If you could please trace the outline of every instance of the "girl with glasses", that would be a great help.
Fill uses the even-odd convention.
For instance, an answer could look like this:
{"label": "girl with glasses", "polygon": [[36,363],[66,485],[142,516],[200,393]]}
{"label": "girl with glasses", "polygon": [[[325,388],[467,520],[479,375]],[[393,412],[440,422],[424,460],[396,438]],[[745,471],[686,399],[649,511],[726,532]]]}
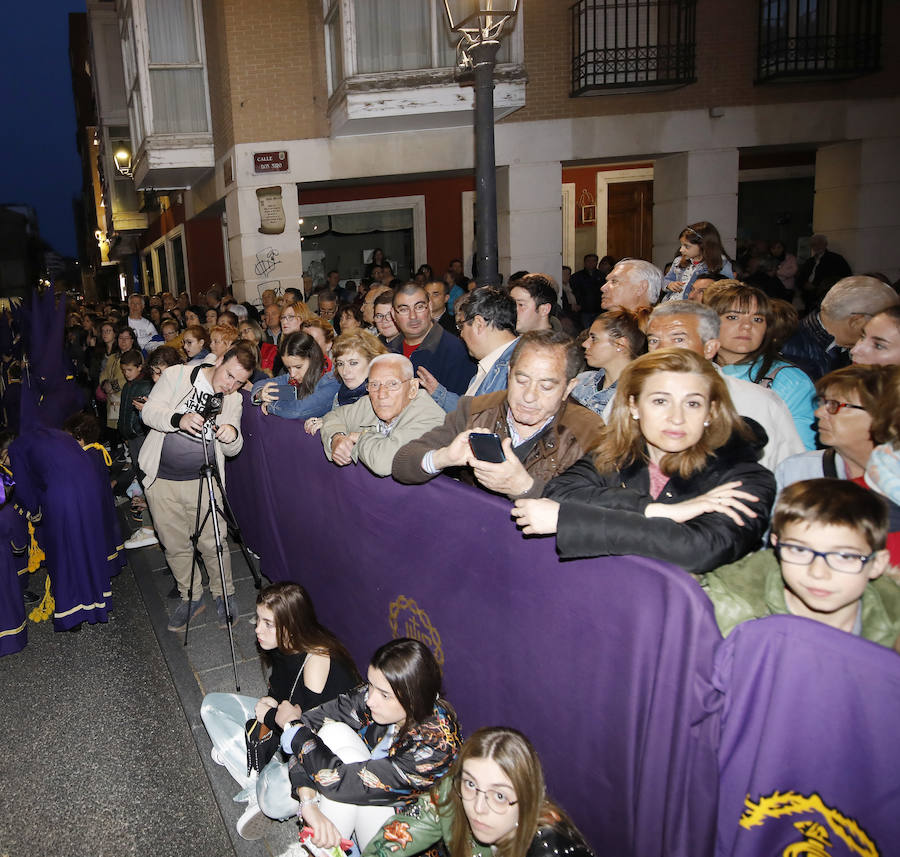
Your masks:
{"label": "girl with glasses", "polygon": [[396,843],[402,845],[405,853],[417,854],[443,840],[451,857],[552,857],[559,854],[568,857],[593,857],[583,837],[562,809],[547,796],[540,761],[528,739],[518,731],[503,726],[479,729],[463,745],[450,773],[427,795],[420,797],[415,806],[385,823],[364,851],[364,857],[378,857],[393,850]]}

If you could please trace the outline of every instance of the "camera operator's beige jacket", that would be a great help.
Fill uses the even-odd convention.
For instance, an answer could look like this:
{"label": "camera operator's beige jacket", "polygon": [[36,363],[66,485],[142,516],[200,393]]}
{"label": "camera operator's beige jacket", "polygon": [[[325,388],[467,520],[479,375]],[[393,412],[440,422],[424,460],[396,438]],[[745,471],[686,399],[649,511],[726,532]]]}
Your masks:
{"label": "camera operator's beige jacket", "polygon": [[[150,394],[141,412],[141,418],[150,430],[145,439],[139,455],[139,466],[144,475],[142,481],[145,490],[155,481],[166,433],[177,431],[170,421],[179,406],[192,392],[191,372],[197,368],[197,364],[173,366],[165,369]],[[236,439],[230,443],[218,441],[214,444],[217,466],[223,485],[225,481],[224,458],[236,455],[243,447],[243,437],[241,432],[242,394],[238,391],[224,396],[222,411],[215,420],[217,425],[232,425],[237,431]]]}

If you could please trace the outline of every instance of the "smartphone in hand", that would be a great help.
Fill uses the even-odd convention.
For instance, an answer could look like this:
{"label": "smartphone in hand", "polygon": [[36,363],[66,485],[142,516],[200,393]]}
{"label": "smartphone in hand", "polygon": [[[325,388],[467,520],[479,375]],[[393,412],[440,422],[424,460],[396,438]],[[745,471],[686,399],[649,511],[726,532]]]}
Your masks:
{"label": "smartphone in hand", "polygon": [[286,385],[280,385],[276,386],[273,392],[274,398],[279,401],[286,400],[296,400],[297,396],[297,388],[292,385],[288,384]]}
{"label": "smartphone in hand", "polygon": [[503,451],[500,437],[495,433],[476,433],[474,432],[469,435],[469,444],[473,454],[479,460],[495,463],[503,463],[506,459]]}

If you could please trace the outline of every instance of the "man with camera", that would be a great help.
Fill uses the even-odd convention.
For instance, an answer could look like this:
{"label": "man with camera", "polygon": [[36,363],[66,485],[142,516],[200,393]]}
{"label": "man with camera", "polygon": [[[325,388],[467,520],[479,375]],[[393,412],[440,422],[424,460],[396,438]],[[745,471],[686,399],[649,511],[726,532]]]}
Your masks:
{"label": "man with camera", "polygon": [[[194,578],[193,601],[189,600],[193,554],[191,538],[196,524],[198,499],[201,503],[200,520],[204,520],[208,505],[208,496],[201,494],[201,471],[207,460],[215,466],[224,485],[224,459],[237,454],[244,444],[240,428],[242,405],[239,389],[246,383],[256,366],[255,351],[249,343],[237,342],[218,359],[198,365],[180,365],[166,368],[144,404],[141,416],[149,430],[139,457],[145,493],[156,530],[177,583],[182,600],[169,621],[168,630],[183,630],[189,620],[205,609],[201,576],[198,568]],[[227,619],[218,564],[212,520],[207,519],[198,538],[198,547],[208,571],[210,590],[215,600],[220,626],[225,627]],[[226,545],[223,559],[226,593],[233,595],[230,555]],[[225,523],[220,515],[220,533],[226,533]],[[221,504],[221,498],[216,488],[216,501]]]}

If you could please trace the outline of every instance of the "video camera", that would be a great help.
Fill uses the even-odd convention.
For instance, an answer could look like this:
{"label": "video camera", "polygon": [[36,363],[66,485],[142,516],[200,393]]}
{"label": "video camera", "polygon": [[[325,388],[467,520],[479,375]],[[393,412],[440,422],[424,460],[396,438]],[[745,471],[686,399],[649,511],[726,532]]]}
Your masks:
{"label": "video camera", "polygon": [[207,422],[215,419],[218,414],[222,412],[223,406],[224,394],[220,392],[215,394],[208,396],[199,411],[200,416]]}

